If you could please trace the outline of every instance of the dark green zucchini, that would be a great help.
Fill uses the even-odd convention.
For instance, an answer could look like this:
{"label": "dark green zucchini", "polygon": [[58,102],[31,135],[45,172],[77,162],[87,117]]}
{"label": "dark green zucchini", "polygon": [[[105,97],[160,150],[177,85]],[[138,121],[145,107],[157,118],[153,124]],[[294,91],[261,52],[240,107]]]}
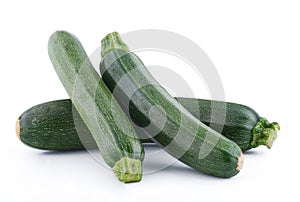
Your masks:
{"label": "dark green zucchini", "polygon": [[[215,101],[200,99],[196,100],[192,98],[176,98],[180,104],[188,110],[192,114],[198,119],[205,124],[213,129],[217,130],[220,128],[222,129],[221,134],[238,144],[243,151],[263,145],[267,146],[270,149],[273,143],[277,137],[277,132],[280,128],[279,124],[276,122],[269,123],[266,118],[260,117],[256,111],[251,108],[247,106],[231,102]],[[212,119],[212,115],[219,117],[223,117],[219,123],[219,119]]]}
{"label": "dark green zucchini", "polygon": [[[89,148],[96,148],[96,144],[88,129],[74,108],[72,109],[72,104],[70,99],[52,101],[37,105],[25,111],[18,119],[16,128],[18,136],[23,143],[34,148],[49,150],[71,150]],[[261,117],[252,109],[246,106],[234,103],[190,98],[176,98],[178,102],[182,104],[187,110],[203,123],[213,128],[222,124],[215,121],[211,125],[212,107],[212,101],[214,110],[218,112],[220,107],[226,106],[226,113],[218,116],[226,116],[222,132],[223,135],[235,142],[240,146],[242,150],[247,150],[261,145],[265,145],[270,148],[277,135],[277,130],[279,130],[279,125],[276,123],[269,123],[266,119]],[[154,143],[149,139],[141,139],[145,143]],[[256,128],[263,127],[258,134]],[[78,133],[82,134],[79,139]],[[201,113],[197,113],[200,109]],[[76,122],[76,128],[74,122]]]}
{"label": "dark green zucchini", "polygon": [[[64,31],[57,31],[50,37],[48,45],[48,53],[55,70],[62,83],[70,97],[75,108],[85,124],[90,131],[101,153],[104,160],[114,171],[120,181],[127,182],[131,182],[140,181],[142,177],[142,163],[144,156],[144,152],[142,144],[130,122],[107,87],[101,79],[89,60],[79,40],[73,35]],[[118,113],[118,117],[113,115]]]}
{"label": "dark green zucchini", "polygon": [[[18,119],[16,125],[17,135],[23,143],[34,148],[48,150],[68,150],[81,149],[85,147],[92,148],[96,148],[97,146],[88,129],[78,114],[77,110],[73,108],[70,98],[65,100],[52,101],[37,105],[25,111]],[[81,134],[79,139],[78,133]],[[76,126],[74,122],[74,121],[76,121]]]}
{"label": "dark green zucchini", "polygon": [[211,175],[221,177],[231,177],[237,174],[242,167],[243,161],[242,152],[239,146],[235,143],[213,130],[197,119],[180,104],[162,87],[158,83],[147,70],[141,60],[133,53],[131,53],[126,45],[121,39],[118,33],[115,32],[108,35],[102,40],[102,44],[100,70],[102,78],[113,94],[125,112],[130,115],[133,122],[139,127],[145,130],[148,136],[170,154],[184,163],[201,172]]}

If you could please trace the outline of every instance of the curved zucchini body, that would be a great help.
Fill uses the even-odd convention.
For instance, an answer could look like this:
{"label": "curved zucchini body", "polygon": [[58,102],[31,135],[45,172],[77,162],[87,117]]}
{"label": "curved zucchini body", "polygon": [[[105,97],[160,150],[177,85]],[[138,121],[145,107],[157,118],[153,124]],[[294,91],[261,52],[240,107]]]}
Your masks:
{"label": "curved zucchini body", "polygon": [[[110,92],[93,67],[81,44],[77,38],[68,32],[60,31],[55,33],[49,38],[48,48],[48,52],[52,63],[62,83],[70,97],[78,113],[90,131],[105,161],[114,171],[120,181],[129,182],[139,181],[142,177],[142,169],[141,165],[144,157],[144,152],[142,144],[137,135],[130,122]],[[112,118],[114,114],[118,114],[113,120]]]}
{"label": "curved zucchini body", "polygon": [[[25,111],[19,118],[17,122],[17,135],[23,143],[34,148],[48,150],[72,150],[88,148],[97,148],[96,144],[90,132],[78,114],[78,112],[72,107],[72,103],[70,99],[66,99],[64,100],[60,100],[52,101],[37,105]],[[268,146],[270,148],[269,141],[264,141],[264,133],[260,133],[260,135],[254,138],[253,136],[254,128],[260,125],[261,121],[266,119],[260,117],[254,110],[247,106],[234,103],[190,98],[176,98],[177,101],[183,106],[193,115],[202,122],[213,129],[217,126],[221,125],[223,123],[214,122],[211,124],[212,120],[211,119],[212,101],[214,106],[214,110],[218,111],[220,107],[226,106],[226,116],[223,128],[222,135],[230,139],[239,145],[242,150],[247,150],[255,147],[255,142]],[[269,140],[275,139],[277,135],[277,131],[280,126],[276,123],[270,123],[263,129],[272,131],[269,135]],[[151,139],[142,139],[142,143],[153,143]],[[199,109],[202,113],[196,113]],[[79,139],[78,133],[82,134]],[[223,114],[219,114],[220,116],[224,116]],[[275,130],[271,129],[275,126]]]}
{"label": "curved zucchini body", "polygon": [[[222,128],[221,134],[238,144],[243,151],[258,147],[258,146],[263,145],[267,146],[270,149],[273,143],[277,137],[277,132],[280,128],[279,124],[276,122],[269,123],[265,118],[259,116],[257,112],[251,108],[247,106],[235,103],[228,102],[207,100],[201,99],[196,100],[192,98],[176,98],[179,103],[184,107],[193,115],[202,122],[213,129],[218,130],[216,129]],[[219,117],[224,117],[224,122],[218,122],[218,119],[215,120],[211,118],[212,114]]]}
{"label": "curved zucchini body", "polygon": [[213,130],[198,120],[173,98],[165,89],[161,87],[147,70],[142,62],[135,54],[130,52],[118,34],[114,32],[105,37],[102,41],[102,59],[100,65],[100,70],[102,78],[124,110],[130,114],[131,118],[136,125],[144,129],[152,140],[163,148],[170,154],[184,163],[201,172],[211,175],[221,177],[231,177],[237,174],[241,169],[243,160],[242,156],[242,152],[238,145]]}

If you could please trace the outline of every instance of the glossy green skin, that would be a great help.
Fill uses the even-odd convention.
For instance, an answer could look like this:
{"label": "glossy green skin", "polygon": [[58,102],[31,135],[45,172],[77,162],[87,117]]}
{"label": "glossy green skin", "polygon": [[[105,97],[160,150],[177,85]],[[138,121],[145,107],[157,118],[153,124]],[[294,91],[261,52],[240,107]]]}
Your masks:
{"label": "glossy green skin", "polygon": [[[191,98],[177,98],[178,102],[188,110],[192,114],[202,122],[211,128],[217,130],[221,128],[221,134],[238,144],[243,151],[248,150],[252,148],[251,143],[253,139],[252,130],[256,125],[260,118],[257,112],[250,108],[244,105],[234,103],[218,101],[204,100],[195,100]],[[222,121],[218,122],[218,120],[212,122],[211,118],[212,114],[217,117],[224,117],[225,121],[224,124]],[[196,102],[198,104],[192,104]],[[225,108],[225,114],[224,111],[224,106]]]}
{"label": "glossy green skin", "polygon": [[[239,172],[237,169],[238,159],[241,155],[241,150],[238,145],[208,127],[197,119],[185,109],[163,88],[159,85],[147,70],[139,58],[134,54],[122,49],[113,49],[105,54],[102,58],[100,65],[100,70],[102,78],[111,91],[114,92],[117,83],[119,83],[123,76],[130,74],[126,81],[122,85],[118,85],[118,92],[113,94],[126,112],[127,108],[123,106],[128,106],[127,100],[129,99],[129,113],[133,121],[139,126],[146,127],[145,129],[152,140],[161,146],[170,154],[184,163],[204,173],[220,177],[231,177],[235,175]],[[152,130],[160,127],[162,119],[159,115],[150,120],[149,111],[153,106],[157,106],[166,112],[166,122],[163,129],[157,134],[152,134]],[[199,158],[200,150],[205,141],[207,146],[213,148],[208,155],[203,158]],[[217,141],[210,140],[205,140],[207,135]],[[132,95],[128,96],[127,92],[135,91]],[[185,151],[186,144],[190,144]],[[147,127],[151,123],[152,128]],[[177,135],[180,129],[180,135]]]}
{"label": "glossy green skin", "polygon": [[[106,163],[112,168],[122,157],[128,157],[134,159],[143,160],[144,156],[144,152],[142,144],[138,137],[129,120],[93,67],[88,58],[81,44],[77,38],[67,32],[61,31],[55,33],[50,37],[48,45],[48,52],[52,63],[62,83],[70,97],[77,111],[91,133]],[[113,113],[117,113],[119,116],[113,116]]]}
{"label": "glossy green skin", "polygon": [[[31,147],[40,149],[49,150],[70,150],[81,149],[85,147],[90,148],[96,148],[97,146],[88,129],[78,114],[75,108],[73,108],[72,103],[70,99],[63,100],[53,101],[37,105],[27,110],[21,115],[19,119],[20,137],[21,141]],[[81,134],[79,139],[78,134]]]}
{"label": "glossy green skin", "polygon": [[[37,105],[25,111],[20,117],[20,137],[22,142],[34,148],[49,150],[70,150],[96,148],[96,144],[86,126],[73,106],[70,99],[66,99],[64,100],[57,100]],[[240,146],[243,151],[251,148],[252,135],[251,131],[256,124],[259,118],[258,114],[252,109],[243,105],[233,103],[190,98],[175,98],[180,103],[192,114],[203,123],[212,128],[221,125],[221,123],[211,122],[212,101],[216,112],[226,104],[226,118],[222,132],[223,135],[235,142]],[[153,143],[152,139],[142,139],[142,143]],[[202,113],[196,113],[199,109]],[[74,121],[75,122],[77,127],[75,127]],[[194,104],[196,101],[197,105]]]}

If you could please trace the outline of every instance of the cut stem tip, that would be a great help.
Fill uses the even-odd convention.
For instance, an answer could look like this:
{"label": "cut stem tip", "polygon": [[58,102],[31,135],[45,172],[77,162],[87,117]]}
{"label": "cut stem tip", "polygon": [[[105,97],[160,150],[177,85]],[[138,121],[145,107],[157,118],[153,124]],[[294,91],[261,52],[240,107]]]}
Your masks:
{"label": "cut stem tip", "polygon": [[141,180],[142,178],[142,165],[141,160],[133,159],[126,157],[122,157],[115,165],[113,168],[114,173],[115,173],[119,180],[126,183],[133,182],[137,182]]}
{"label": "cut stem tip", "polygon": [[260,118],[256,125],[252,130],[253,138],[251,144],[252,148],[259,147],[257,146],[264,145],[268,147],[266,148],[271,148],[273,144],[277,137],[277,131],[281,130],[280,129],[280,127],[278,123],[276,122],[270,123],[264,118]]}

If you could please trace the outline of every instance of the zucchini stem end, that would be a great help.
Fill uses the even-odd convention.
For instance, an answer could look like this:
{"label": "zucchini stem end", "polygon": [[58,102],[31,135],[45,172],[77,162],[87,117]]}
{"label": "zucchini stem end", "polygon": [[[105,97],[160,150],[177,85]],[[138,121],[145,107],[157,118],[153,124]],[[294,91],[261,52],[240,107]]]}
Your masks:
{"label": "zucchini stem end", "polygon": [[112,32],[104,37],[101,42],[101,57],[103,57],[109,52],[112,50],[117,49],[122,49],[126,51],[129,51],[129,49],[127,45],[123,42],[118,32]]}
{"label": "zucchini stem end", "polygon": [[276,140],[277,136],[277,131],[281,130],[280,129],[280,127],[278,123],[276,122],[269,123],[266,118],[260,118],[256,125],[252,130],[253,138],[251,144],[252,148],[259,147],[257,146],[263,145],[268,146],[266,147],[270,149],[272,146],[274,141]]}
{"label": "zucchini stem end", "polygon": [[142,164],[141,160],[133,159],[127,157],[123,157],[118,161],[117,161],[113,168],[114,173],[115,173],[119,180],[126,183],[133,182],[137,182],[141,180],[142,178]]}

